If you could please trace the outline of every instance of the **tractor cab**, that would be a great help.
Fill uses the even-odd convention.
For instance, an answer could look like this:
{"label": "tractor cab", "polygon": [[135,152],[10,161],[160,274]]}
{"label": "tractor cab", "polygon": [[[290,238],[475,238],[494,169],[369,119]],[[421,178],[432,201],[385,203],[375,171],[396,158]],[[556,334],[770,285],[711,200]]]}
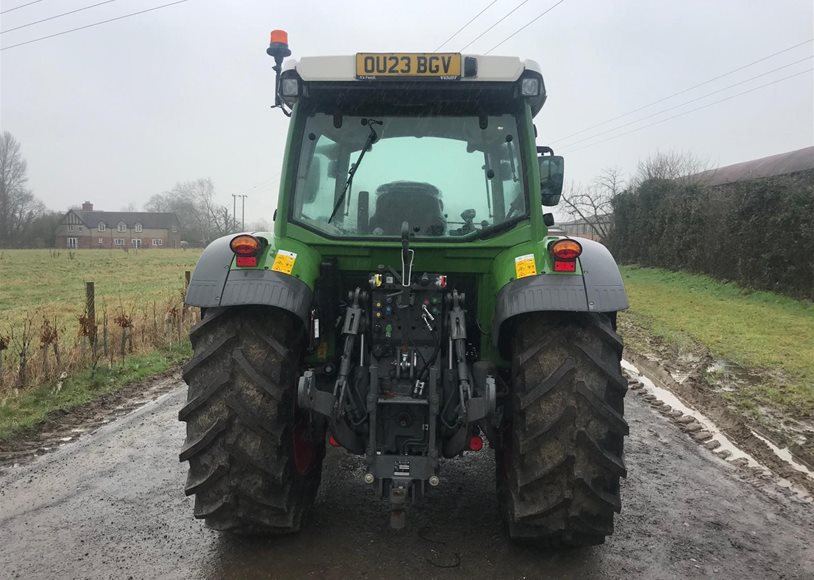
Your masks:
{"label": "tractor cab", "polygon": [[295,235],[300,228],[328,239],[385,241],[399,238],[403,221],[409,222],[411,240],[434,242],[457,242],[491,237],[529,219],[542,231],[538,178],[543,172],[557,196],[562,186],[562,158],[536,155],[533,119],[547,98],[537,63],[512,57],[480,56],[451,53],[360,53],[348,56],[310,57],[288,61],[278,78],[277,106],[293,116],[287,167],[297,178],[281,198],[278,213],[284,212],[278,235]]}

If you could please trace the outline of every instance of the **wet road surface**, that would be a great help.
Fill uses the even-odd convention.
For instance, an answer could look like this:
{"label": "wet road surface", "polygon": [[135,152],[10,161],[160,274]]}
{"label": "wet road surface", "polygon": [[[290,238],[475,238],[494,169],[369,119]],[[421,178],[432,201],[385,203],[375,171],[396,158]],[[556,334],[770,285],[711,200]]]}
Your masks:
{"label": "wet road surface", "polygon": [[187,466],[176,461],[183,439],[183,425],[175,418],[186,393],[180,388],[137,411],[28,464],[0,471],[0,577],[5,578],[382,578],[625,578],[814,578],[814,507],[761,490],[739,476],[735,468],[701,447],[636,397],[628,396],[626,413],[632,430],[625,449],[629,475],[623,486],[623,512],[617,519],[616,533],[601,547],[563,552],[541,552],[508,544],[502,532],[495,499],[492,455],[487,450],[445,463],[441,487],[408,514],[408,528],[399,532],[389,531],[386,504],[374,498],[370,487],[364,484],[361,460],[332,449],[326,461],[323,483],[311,525],[298,536],[261,540],[236,538],[210,531],[192,517],[192,500],[182,495]]}

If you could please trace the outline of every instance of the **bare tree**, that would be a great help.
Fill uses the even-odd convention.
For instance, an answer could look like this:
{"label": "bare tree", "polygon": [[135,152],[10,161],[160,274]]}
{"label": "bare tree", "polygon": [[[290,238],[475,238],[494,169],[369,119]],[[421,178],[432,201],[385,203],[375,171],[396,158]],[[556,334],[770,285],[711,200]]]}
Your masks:
{"label": "bare tree", "polygon": [[27,179],[27,163],[22,157],[20,150],[20,143],[7,131],[0,136],[0,246],[17,245],[21,242],[21,236],[31,223],[45,212],[45,206],[35,198],[31,191],[26,188]]}
{"label": "bare tree", "polygon": [[658,152],[639,162],[638,169],[633,181],[634,188],[648,179],[686,180],[709,168],[709,164],[692,153],[675,151]]}
{"label": "bare tree", "polygon": [[607,168],[588,186],[576,184],[571,184],[568,191],[563,193],[562,199],[566,213],[574,220],[578,220],[587,225],[600,240],[606,240],[609,234],[611,225],[612,201],[624,188],[624,181],[618,168]]}
{"label": "bare tree", "polygon": [[247,224],[247,231],[264,232],[270,231],[272,226],[270,224],[266,219],[261,218]]}
{"label": "bare tree", "polygon": [[177,214],[181,223],[182,234],[185,239],[205,244],[216,238],[233,232],[234,217],[229,210],[229,206],[217,203],[214,185],[209,177],[193,181],[178,183],[171,190],[153,196],[146,205],[147,211],[173,212]]}

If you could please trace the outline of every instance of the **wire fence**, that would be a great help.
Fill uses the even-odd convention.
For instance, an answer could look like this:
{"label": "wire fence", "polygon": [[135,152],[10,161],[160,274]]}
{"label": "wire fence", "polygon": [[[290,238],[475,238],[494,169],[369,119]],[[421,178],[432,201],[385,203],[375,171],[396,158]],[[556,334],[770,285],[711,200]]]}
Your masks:
{"label": "wire fence", "polygon": [[[85,297],[77,297],[77,308],[74,320],[61,317],[47,311],[27,312],[20,323],[9,327],[0,326],[0,398],[19,395],[24,390],[52,383],[58,392],[63,381],[70,376],[82,371],[103,367],[112,368],[123,363],[130,355],[143,354],[170,347],[186,341],[189,329],[199,318],[199,309],[184,305],[185,288],[169,289],[164,297],[135,304],[109,304],[104,301],[97,304],[95,282],[85,282]],[[186,285],[189,281],[189,272],[185,272]]]}

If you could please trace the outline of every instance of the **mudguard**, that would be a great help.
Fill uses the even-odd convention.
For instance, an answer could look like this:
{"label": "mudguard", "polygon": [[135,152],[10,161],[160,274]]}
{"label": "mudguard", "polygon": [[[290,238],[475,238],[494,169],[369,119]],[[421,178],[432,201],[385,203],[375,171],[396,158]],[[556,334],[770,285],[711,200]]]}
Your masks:
{"label": "mudguard", "polygon": [[501,330],[504,323],[514,317],[525,313],[545,311],[598,312],[615,312],[627,309],[629,304],[620,272],[612,256],[605,246],[597,242],[581,238],[572,238],[582,243],[583,251],[579,259],[583,275],[566,275],[546,274],[526,277],[509,282],[498,292],[495,309],[493,329],[493,347],[499,348]]}
{"label": "mudguard", "polygon": [[266,269],[231,270],[234,255],[228,244],[235,235],[230,235],[215,240],[204,250],[192,275],[185,299],[186,304],[203,308],[248,305],[264,305],[278,307],[296,314],[307,327],[313,294],[308,285],[297,277]]}

